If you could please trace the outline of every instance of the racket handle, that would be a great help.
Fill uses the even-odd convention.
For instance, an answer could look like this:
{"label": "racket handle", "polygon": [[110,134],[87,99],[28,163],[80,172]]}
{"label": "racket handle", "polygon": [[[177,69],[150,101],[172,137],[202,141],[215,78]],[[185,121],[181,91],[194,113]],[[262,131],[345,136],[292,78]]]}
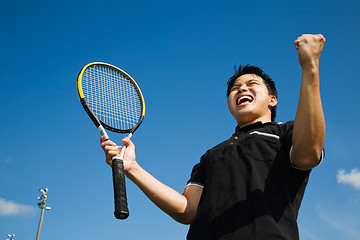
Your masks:
{"label": "racket handle", "polygon": [[101,125],[98,126],[98,131],[100,132],[101,136],[106,136],[106,139],[109,140],[109,138],[103,126]]}
{"label": "racket handle", "polygon": [[126,219],[129,215],[126,192],[125,178],[124,171],[123,161],[122,159],[118,157],[114,157],[112,160],[112,171],[113,177],[114,197],[115,209],[114,214],[117,219]]}

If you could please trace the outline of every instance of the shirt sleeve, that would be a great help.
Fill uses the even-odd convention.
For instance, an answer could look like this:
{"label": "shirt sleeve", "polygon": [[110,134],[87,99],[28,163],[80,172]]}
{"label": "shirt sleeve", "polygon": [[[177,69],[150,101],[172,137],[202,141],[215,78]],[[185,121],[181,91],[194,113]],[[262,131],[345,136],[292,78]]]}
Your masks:
{"label": "shirt sleeve", "polygon": [[206,158],[207,153],[205,153],[201,158],[199,163],[194,166],[192,170],[190,178],[187,183],[187,186],[193,185],[198,186],[204,188],[205,184],[205,169],[204,162]]}
{"label": "shirt sleeve", "polygon": [[284,148],[287,153],[290,153],[290,151],[292,147],[292,141],[293,129],[294,121],[289,121],[282,125],[282,130],[283,132],[281,138],[282,144]]}
{"label": "shirt sleeve", "polygon": [[[283,127],[283,134],[284,132],[283,139],[283,143],[287,152],[288,152],[290,161],[293,168],[300,170],[312,170],[310,169],[302,169],[295,166],[291,158],[291,152],[293,147],[292,142],[293,129],[294,121],[288,121],[290,122],[286,122]],[[321,155],[320,157],[319,155],[319,161],[317,165],[318,166],[322,161],[325,155],[325,151],[323,148]]]}

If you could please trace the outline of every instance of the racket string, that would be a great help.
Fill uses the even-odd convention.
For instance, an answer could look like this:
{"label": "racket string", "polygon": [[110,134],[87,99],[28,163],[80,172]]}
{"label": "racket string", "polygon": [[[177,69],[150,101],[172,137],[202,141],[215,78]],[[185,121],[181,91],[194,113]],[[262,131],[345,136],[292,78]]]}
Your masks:
{"label": "racket string", "polygon": [[82,81],[84,95],[89,107],[100,120],[110,126],[119,129],[130,129],[136,125],[139,120],[142,111],[141,102],[134,86],[120,74],[110,69],[99,66],[95,66],[85,70]]}

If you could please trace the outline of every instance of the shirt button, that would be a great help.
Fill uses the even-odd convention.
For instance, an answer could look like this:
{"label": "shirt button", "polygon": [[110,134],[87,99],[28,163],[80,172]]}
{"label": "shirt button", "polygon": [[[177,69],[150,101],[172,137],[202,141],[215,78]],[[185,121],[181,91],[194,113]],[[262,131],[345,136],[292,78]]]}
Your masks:
{"label": "shirt button", "polygon": [[234,139],[238,139],[238,137],[236,136],[234,136]]}

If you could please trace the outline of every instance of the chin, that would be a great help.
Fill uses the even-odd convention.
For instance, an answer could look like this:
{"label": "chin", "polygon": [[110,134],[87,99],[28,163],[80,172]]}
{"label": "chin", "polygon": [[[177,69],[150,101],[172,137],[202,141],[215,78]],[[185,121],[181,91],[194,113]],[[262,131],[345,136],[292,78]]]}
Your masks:
{"label": "chin", "polygon": [[263,117],[256,114],[249,112],[245,112],[247,113],[236,114],[238,115],[234,116],[236,120],[239,124],[249,124],[257,122],[262,120]]}

